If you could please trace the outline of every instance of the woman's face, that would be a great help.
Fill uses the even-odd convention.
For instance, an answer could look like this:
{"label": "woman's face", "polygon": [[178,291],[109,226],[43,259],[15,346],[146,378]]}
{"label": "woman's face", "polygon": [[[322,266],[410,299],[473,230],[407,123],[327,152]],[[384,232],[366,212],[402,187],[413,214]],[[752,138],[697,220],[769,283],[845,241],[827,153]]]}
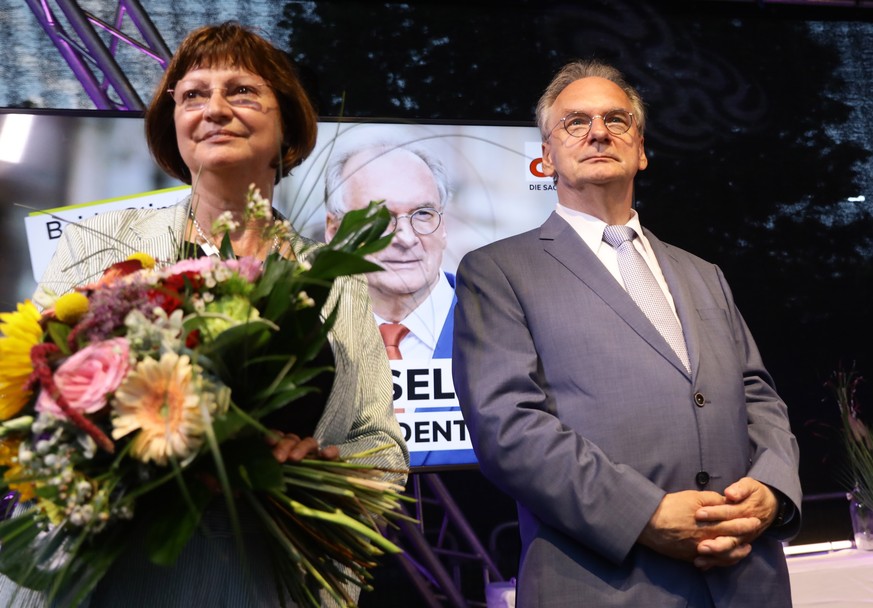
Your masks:
{"label": "woman's face", "polygon": [[272,180],[275,174],[274,161],[279,157],[282,138],[281,118],[276,95],[260,76],[244,69],[224,67],[190,69],[174,87],[175,110],[174,115],[177,143],[181,156],[191,173],[194,183],[202,173],[243,173],[249,181]]}

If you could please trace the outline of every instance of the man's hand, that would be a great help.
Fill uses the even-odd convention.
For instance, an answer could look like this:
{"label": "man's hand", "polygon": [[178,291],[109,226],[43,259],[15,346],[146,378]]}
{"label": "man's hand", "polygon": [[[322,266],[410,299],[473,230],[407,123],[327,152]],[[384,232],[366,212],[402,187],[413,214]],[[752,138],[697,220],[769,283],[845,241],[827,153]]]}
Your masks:
{"label": "man's hand", "polygon": [[288,462],[298,462],[307,457],[329,460],[337,460],[339,456],[339,449],[335,446],[329,446],[322,448],[316,438],[310,437],[302,439],[294,434],[284,434],[277,431],[273,431],[267,435],[267,443],[273,447],[272,452],[277,461],[281,463]]}
{"label": "man's hand", "polygon": [[747,555],[750,549],[744,539],[755,532],[762,523],[756,516],[733,517],[709,521],[696,518],[698,513],[725,507],[727,498],[715,492],[689,491],[666,494],[639,538],[640,543],[664,555],[691,562],[700,557],[699,546],[706,541],[719,540],[715,545],[707,545],[716,550],[723,566],[738,561]]}
{"label": "man's hand", "polygon": [[716,524],[750,518],[758,520],[759,524],[752,530],[740,535],[710,538],[701,541],[698,547],[699,556],[693,562],[699,568],[706,569],[716,566],[732,565],[747,555],[751,551],[750,543],[758,537],[774,521],[778,507],[778,500],[770,488],[754,479],[745,477],[725,489],[725,502],[721,505],[706,505],[697,510],[694,515],[695,519],[702,524]]}

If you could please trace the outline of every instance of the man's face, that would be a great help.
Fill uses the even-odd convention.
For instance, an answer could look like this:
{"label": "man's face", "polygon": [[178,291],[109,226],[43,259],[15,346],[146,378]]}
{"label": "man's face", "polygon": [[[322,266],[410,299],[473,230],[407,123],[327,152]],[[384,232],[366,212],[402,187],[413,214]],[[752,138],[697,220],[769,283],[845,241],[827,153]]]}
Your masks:
{"label": "man's face", "polygon": [[[442,211],[438,187],[430,170],[420,158],[406,150],[394,150],[367,162],[367,157],[352,158],[346,166],[343,196],[345,207],[349,211],[366,207],[370,202],[384,200],[386,208],[395,217],[409,215],[422,208],[431,208]],[[397,218],[394,237],[387,248],[368,257],[385,268],[384,272],[373,273],[368,277],[370,289],[378,291],[385,297],[412,296],[417,303],[426,298],[438,281],[443,252],[446,246],[446,233],[444,221],[432,234],[422,235],[414,233],[409,217]],[[340,219],[329,215],[326,232],[329,241],[334,235]]]}
{"label": "man's face", "polygon": [[642,137],[635,120],[629,131],[621,135],[614,135],[606,127],[601,118],[594,118],[589,133],[584,137],[573,137],[562,127],[561,118],[572,112],[581,112],[591,117],[603,115],[612,110],[633,111],[629,98],[615,83],[603,78],[591,77],[578,80],[567,86],[556,99],[548,114],[548,126],[554,127],[543,147],[543,170],[546,175],[559,175],[559,185],[581,191],[587,185],[604,185],[614,182],[631,183],[636,173],[647,166]]}

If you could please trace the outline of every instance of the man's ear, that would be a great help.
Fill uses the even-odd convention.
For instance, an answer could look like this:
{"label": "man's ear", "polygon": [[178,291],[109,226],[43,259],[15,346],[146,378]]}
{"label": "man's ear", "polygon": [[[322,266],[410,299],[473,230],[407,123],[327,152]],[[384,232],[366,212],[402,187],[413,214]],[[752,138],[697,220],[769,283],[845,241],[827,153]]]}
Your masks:
{"label": "man's ear", "polygon": [[542,144],[542,171],[545,176],[552,177],[555,173],[555,169],[551,159],[551,145],[550,141],[544,141]]}
{"label": "man's ear", "polygon": [[648,160],[645,153],[644,138],[641,138],[640,144],[639,159],[639,170],[641,171],[646,169],[648,165]]}
{"label": "man's ear", "polygon": [[330,242],[337,231],[341,222],[341,219],[331,212],[328,212],[326,216],[325,231],[325,241]]}

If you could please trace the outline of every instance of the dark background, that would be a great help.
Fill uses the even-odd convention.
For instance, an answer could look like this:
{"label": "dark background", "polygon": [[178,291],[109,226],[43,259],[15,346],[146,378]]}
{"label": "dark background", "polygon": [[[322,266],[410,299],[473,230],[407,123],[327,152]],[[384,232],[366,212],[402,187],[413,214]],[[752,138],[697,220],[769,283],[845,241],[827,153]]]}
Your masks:
{"label": "dark background", "polygon": [[[799,544],[852,537],[842,486],[837,411],[824,384],[836,366],[855,366],[863,374],[871,370],[869,307],[871,282],[871,118],[871,12],[730,2],[512,2],[504,4],[433,2],[372,7],[365,26],[353,3],[331,2],[311,11],[299,5],[287,4],[280,27],[287,27],[294,56],[308,78],[322,115],[487,121],[530,121],[539,95],[554,72],[570,59],[595,57],[616,64],[640,90],[648,108],[646,147],[651,166],[638,177],[636,197],[643,222],[663,239],[721,265],[788,408],[801,448],[801,475],[805,493],[830,500],[809,500]],[[514,518],[512,505],[474,471],[441,476],[508,577],[515,572],[512,530],[499,525]],[[374,606],[397,596],[394,586],[382,586],[371,599]],[[476,582],[472,566],[461,569]]]}
{"label": "dark background", "polygon": [[[616,64],[640,90],[649,110],[645,145],[650,167],[638,177],[636,198],[643,223],[661,238],[720,265],[790,411],[791,425],[801,445],[801,477],[806,495],[832,499],[808,501],[799,543],[851,537],[842,483],[837,411],[824,384],[836,366],[856,367],[861,374],[873,374],[869,318],[873,245],[873,137],[873,10],[832,4],[698,1],[468,2],[363,3],[359,2],[276,2],[270,38],[288,48],[298,63],[322,116],[530,124],[538,95],[558,68],[573,58],[597,58]],[[514,574],[517,540],[500,526],[514,518],[513,504],[473,471],[451,471],[439,475],[485,545],[492,544],[505,577]],[[362,598],[363,606],[404,606],[412,591],[391,561],[377,571],[377,591]],[[171,50],[197,22],[161,1],[146,5]],[[477,568],[460,564],[457,572],[472,596],[482,593]],[[7,96],[9,106],[40,107],[39,98]],[[140,75],[141,96],[148,100],[155,73]],[[861,403],[873,400],[862,384]],[[230,15],[246,23],[246,14]]]}

